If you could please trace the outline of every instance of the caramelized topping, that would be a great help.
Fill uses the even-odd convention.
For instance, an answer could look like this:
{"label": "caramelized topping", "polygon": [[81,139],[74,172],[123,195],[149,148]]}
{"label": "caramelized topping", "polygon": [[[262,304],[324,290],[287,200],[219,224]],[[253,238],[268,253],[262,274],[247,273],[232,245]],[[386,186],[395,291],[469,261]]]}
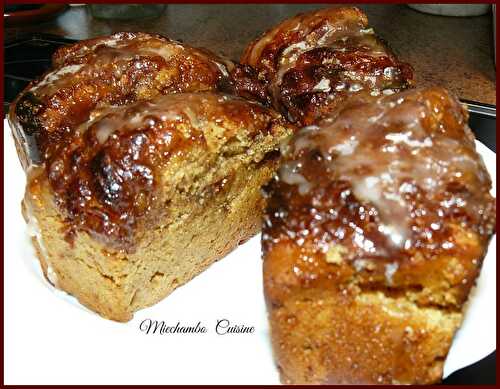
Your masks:
{"label": "caramelized topping", "polygon": [[[481,158],[475,151],[474,137],[467,125],[467,114],[457,100],[440,87],[422,90],[404,92],[390,96],[354,98],[340,112],[298,132],[284,148],[285,162],[268,190],[270,198],[263,236],[264,245],[270,246],[283,239],[291,239],[301,246],[307,240],[326,254],[333,243],[345,246],[345,258],[353,261],[377,258],[400,261],[413,256],[417,251],[426,258],[456,249],[454,226],[461,225],[477,233],[481,239],[487,240],[495,229],[495,201],[489,193],[491,182]],[[392,275],[394,268],[388,268],[388,275]]]}
{"label": "caramelized topping", "polygon": [[53,57],[54,69],[47,73],[39,80],[28,87],[16,102],[14,112],[25,132],[21,135],[32,163],[40,164],[49,157],[50,145],[56,143],[71,135],[75,127],[90,119],[90,113],[110,105],[122,105],[155,97],[161,94],[186,92],[213,91],[242,95],[265,103],[268,99],[260,82],[251,71],[202,49],[195,49],[160,36],[141,33],[118,33],[108,37],[104,37],[78,43],[58,50]]}
{"label": "caramelized topping", "polygon": [[[251,138],[271,130],[278,117],[258,104],[235,97],[210,93],[160,95],[152,100],[133,103],[123,107],[112,107],[91,114],[96,118],[76,128],[72,136],[51,148],[50,157],[47,161],[47,167],[49,182],[55,193],[58,206],[65,212],[71,231],[83,230],[112,247],[129,250],[133,250],[138,222],[146,223],[149,215],[156,215],[166,211],[156,202],[161,196],[161,168],[175,156],[181,156],[189,149],[196,147],[204,148],[209,153],[217,153],[222,144],[237,136]],[[156,206],[161,207],[154,212],[149,212]]]}
{"label": "caramelized topping", "polygon": [[28,171],[34,165],[45,169],[59,207],[67,217],[70,239],[75,231],[82,230],[116,248],[133,250],[138,222],[145,223],[149,216],[165,210],[159,203],[159,212],[150,212],[161,192],[160,168],[174,157],[197,145],[217,154],[216,146],[237,136],[256,137],[276,128],[275,124],[282,121],[278,114],[270,111],[256,103],[217,93],[227,93],[266,103],[270,100],[264,83],[250,67],[233,63],[203,49],[196,49],[157,35],[141,33],[118,33],[113,35],[85,41],[59,49],[53,56],[53,69],[29,86],[13,105],[10,115],[11,124],[19,144],[23,146],[21,151],[23,167]]}
{"label": "caramelized topping", "polygon": [[409,86],[412,81],[412,71],[409,65],[399,62],[387,47],[374,34],[373,30],[367,27],[367,17],[355,8],[332,8],[297,16],[284,22],[274,29],[265,34],[248,48],[241,62],[250,64],[260,71],[260,76],[268,80],[273,103],[276,108],[288,114],[290,120],[305,125],[310,124],[334,109],[349,96],[361,92],[377,96],[383,93],[393,93]]}

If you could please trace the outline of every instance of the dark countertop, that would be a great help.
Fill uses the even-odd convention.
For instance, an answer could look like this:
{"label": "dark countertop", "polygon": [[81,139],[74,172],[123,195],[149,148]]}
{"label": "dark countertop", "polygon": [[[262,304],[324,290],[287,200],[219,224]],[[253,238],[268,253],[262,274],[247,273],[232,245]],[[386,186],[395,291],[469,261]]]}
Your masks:
{"label": "dark countertop", "polygon": [[[367,13],[371,25],[379,35],[385,39],[401,59],[413,65],[419,85],[444,85],[461,98],[496,105],[496,85],[491,14],[477,17],[461,18],[434,16],[417,12],[403,5],[365,5],[358,6]],[[158,18],[127,21],[94,19],[86,6],[70,7],[53,20],[28,26],[4,28],[6,40],[17,38],[26,33],[40,32],[55,34],[75,39],[83,39],[125,30],[132,31],[142,31],[159,33],[195,46],[203,46],[234,59],[238,58],[247,44],[261,33],[283,19],[305,10],[319,8],[326,5],[310,4],[273,4],[247,5],[243,4],[205,5],[167,5],[166,12]]]}

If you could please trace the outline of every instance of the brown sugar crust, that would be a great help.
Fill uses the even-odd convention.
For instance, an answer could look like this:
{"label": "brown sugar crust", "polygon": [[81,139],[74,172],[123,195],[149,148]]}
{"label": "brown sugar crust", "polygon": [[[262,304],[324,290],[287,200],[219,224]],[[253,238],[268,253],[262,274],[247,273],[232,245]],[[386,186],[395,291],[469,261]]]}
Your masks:
{"label": "brown sugar crust", "polygon": [[221,147],[225,148],[224,153],[241,153],[237,143],[244,141],[250,144],[263,139],[282,136],[283,123],[279,115],[255,103],[227,95],[208,93],[180,93],[163,96],[123,106],[104,109],[96,118],[85,123],[76,129],[73,136],[60,143],[57,151],[47,161],[48,180],[55,193],[56,202],[65,212],[68,222],[68,239],[77,230],[86,231],[99,240],[114,247],[132,250],[140,226],[150,223],[152,218],[161,219],[165,211],[162,205],[165,201],[162,185],[162,171],[172,157],[187,158],[194,148],[210,153],[219,152]]}
{"label": "brown sugar crust", "polygon": [[429,88],[380,97],[360,97],[352,100],[338,113],[296,133],[284,148],[284,163],[267,189],[268,203],[262,235],[265,291],[270,313],[274,348],[284,381],[296,383],[427,383],[439,381],[442,374],[442,367],[454,333],[460,324],[463,306],[479,273],[488,243],[496,228],[496,200],[490,195],[491,181],[480,156],[475,151],[474,137],[467,125],[467,112],[455,98],[441,88]]}
{"label": "brown sugar crust", "polygon": [[217,91],[240,95],[265,102],[267,98],[259,86],[259,81],[253,78],[251,71],[204,49],[197,49],[158,35],[121,32],[113,35],[84,41],[58,49],[53,56],[53,68],[28,86],[20,95],[13,105],[11,116],[18,144],[23,145],[21,158],[25,168],[30,163],[42,163],[50,154],[53,145],[58,145],[79,124],[87,121],[94,110],[111,105],[121,105],[154,97],[158,95],[184,92]]}
{"label": "brown sugar crust", "polygon": [[298,15],[281,23],[261,36],[249,45],[241,58],[241,62],[252,66],[258,71],[259,78],[269,83],[269,91],[274,107],[287,115],[289,120],[304,125],[310,124],[336,108],[350,96],[361,92],[374,95],[396,92],[413,84],[413,71],[409,65],[398,60],[384,42],[376,36],[368,24],[367,16],[354,6],[353,7],[329,8]]}

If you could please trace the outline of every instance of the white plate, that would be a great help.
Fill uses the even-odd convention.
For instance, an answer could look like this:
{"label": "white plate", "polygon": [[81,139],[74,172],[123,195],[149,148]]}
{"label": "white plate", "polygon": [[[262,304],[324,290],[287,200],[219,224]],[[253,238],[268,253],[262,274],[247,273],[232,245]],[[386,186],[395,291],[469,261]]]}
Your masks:
{"label": "white plate", "polygon": [[[18,160],[8,125],[4,121],[4,211],[5,250],[4,254],[5,342],[4,360],[5,384],[279,384],[279,377],[273,361],[263,296],[259,236],[255,237],[155,306],[138,312],[131,322],[123,324],[105,320],[81,306],[71,297],[51,287],[44,279],[29,240],[25,224],[20,212],[20,201],[24,193],[25,177]],[[457,334],[445,367],[445,376],[484,357],[496,349],[496,239],[493,239],[464,324]],[[148,319],[163,320],[170,325],[195,325],[199,321],[208,329],[206,334],[147,335],[139,330],[141,321]],[[256,328],[253,334],[219,335],[215,332],[216,321],[227,318],[233,324],[243,324]],[[477,145],[494,181],[496,176],[496,155],[478,141]]]}

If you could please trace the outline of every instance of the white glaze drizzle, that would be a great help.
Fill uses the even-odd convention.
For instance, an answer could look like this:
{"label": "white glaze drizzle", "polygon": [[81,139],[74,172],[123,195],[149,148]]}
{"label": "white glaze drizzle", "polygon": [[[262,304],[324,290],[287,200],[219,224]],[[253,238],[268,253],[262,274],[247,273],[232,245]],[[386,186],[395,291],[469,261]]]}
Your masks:
{"label": "white glaze drizzle", "polygon": [[[393,246],[404,250],[411,245],[411,206],[405,195],[415,193],[418,187],[430,194],[444,191],[450,176],[460,177],[464,174],[474,174],[478,183],[487,181],[481,159],[475,155],[474,148],[465,141],[455,139],[436,129],[429,131],[421,122],[436,114],[426,102],[411,98],[412,91],[395,95],[383,96],[373,100],[372,104],[345,110],[337,117],[325,119],[317,126],[307,127],[296,134],[287,149],[287,155],[300,153],[303,149],[318,149],[329,165],[333,179],[351,182],[353,194],[362,202],[372,204],[376,209],[381,221],[378,227],[379,232],[387,236]],[[299,185],[299,194],[304,195],[314,186],[302,172],[300,162],[291,160],[280,169],[280,179],[291,185]],[[352,241],[369,254],[372,249],[366,239],[356,239],[356,232]],[[458,196],[453,196],[453,204],[443,203],[444,207],[460,206],[464,201]]]}

